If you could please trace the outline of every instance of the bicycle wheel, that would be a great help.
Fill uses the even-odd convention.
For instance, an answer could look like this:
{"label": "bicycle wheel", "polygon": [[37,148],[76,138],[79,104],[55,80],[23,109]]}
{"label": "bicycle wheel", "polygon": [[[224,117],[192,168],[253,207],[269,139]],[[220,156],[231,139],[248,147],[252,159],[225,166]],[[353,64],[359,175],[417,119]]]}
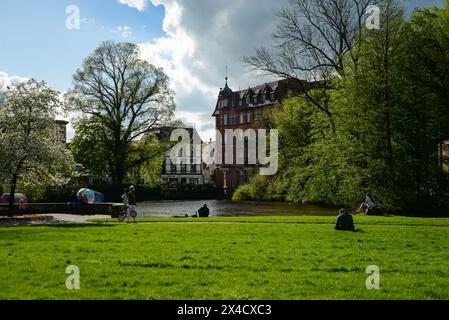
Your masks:
{"label": "bicycle wheel", "polygon": [[118,217],[119,222],[123,222],[126,218],[126,214],[124,213],[120,213]]}
{"label": "bicycle wheel", "polygon": [[138,214],[137,213],[137,212],[133,210],[130,214],[130,215],[132,218],[136,218]]}

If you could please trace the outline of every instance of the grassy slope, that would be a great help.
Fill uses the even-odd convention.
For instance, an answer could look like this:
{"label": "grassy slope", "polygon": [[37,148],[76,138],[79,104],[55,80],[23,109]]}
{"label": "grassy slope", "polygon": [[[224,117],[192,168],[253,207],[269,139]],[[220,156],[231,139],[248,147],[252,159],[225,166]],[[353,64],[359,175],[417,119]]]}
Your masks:
{"label": "grassy slope", "polygon": [[[276,217],[191,219],[150,219],[152,223],[133,225],[106,224],[83,226],[58,226],[0,229],[0,299],[256,299],[449,299],[449,219],[438,219],[356,216],[359,233],[335,232],[332,225],[334,217]],[[65,289],[65,267],[70,264],[77,264],[81,271],[81,290],[73,291]],[[366,275],[365,270],[368,265],[377,265],[381,271],[381,290],[367,290],[365,286]]]}

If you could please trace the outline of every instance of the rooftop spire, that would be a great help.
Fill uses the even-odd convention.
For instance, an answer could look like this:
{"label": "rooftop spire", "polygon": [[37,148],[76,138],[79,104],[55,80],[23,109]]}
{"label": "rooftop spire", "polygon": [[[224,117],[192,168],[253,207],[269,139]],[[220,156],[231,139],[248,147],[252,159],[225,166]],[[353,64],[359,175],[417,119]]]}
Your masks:
{"label": "rooftop spire", "polygon": [[224,88],[220,89],[219,97],[220,96],[226,96],[228,97],[232,95],[232,91],[229,87],[228,84],[228,68],[226,64],[226,71],[225,84]]}

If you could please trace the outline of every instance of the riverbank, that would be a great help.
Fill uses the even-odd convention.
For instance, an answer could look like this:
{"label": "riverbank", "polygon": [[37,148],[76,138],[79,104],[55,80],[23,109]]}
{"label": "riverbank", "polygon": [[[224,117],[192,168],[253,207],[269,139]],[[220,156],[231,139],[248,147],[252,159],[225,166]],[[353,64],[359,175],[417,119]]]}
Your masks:
{"label": "riverbank", "polygon": [[[291,217],[221,217],[205,219],[139,218],[140,224],[120,224],[114,219],[92,219],[93,224],[0,228],[0,299],[263,299],[449,299],[449,266],[446,262],[449,258],[449,219],[355,216],[357,232],[338,232],[334,230],[335,217],[311,216]],[[65,286],[67,275],[65,271],[68,265],[77,265],[80,270],[80,290],[67,290]],[[373,265],[380,269],[380,290],[368,290],[365,283],[368,276],[366,268]]]}

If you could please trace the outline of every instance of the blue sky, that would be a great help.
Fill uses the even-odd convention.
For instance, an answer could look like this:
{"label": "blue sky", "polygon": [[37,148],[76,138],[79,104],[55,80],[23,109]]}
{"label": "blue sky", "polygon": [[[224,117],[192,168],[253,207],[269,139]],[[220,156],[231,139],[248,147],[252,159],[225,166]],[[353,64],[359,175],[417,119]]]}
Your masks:
{"label": "blue sky", "polygon": [[[34,78],[45,81],[55,89],[64,92],[70,88],[73,74],[83,61],[101,42],[106,40],[129,41],[139,44],[144,58],[155,65],[163,68],[170,78],[177,106],[177,117],[189,125],[195,126],[205,141],[214,136],[214,120],[211,116],[219,89],[224,85],[225,70],[228,66],[229,84],[234,90],[266,82],[244,69],[242,58],[253,54],[256,48],[270,43],[270,37],[278,22],[276,12],[289,4],[289,0],[0,0],[0,88],[5,78],[12,82],[17,77]],[[70,5],[79,6],[82,23],[80,30],[68,30],[65,25],[67,17],[66,8]],[[408,14],[414,7],[437,5],[442,5],[444,0],[404,0]],[[127,34],[120,33],[118,27],[130,28]],[[69,140],[74,132],[69,127]]]}
{"label": "blue sky", "polygon": [[[162,6],[155,7],[150,4],[143,13],[133,8],[120,4],[113,0],[1,0],[0,5],[0,71],[13,75],[43,79],[58,90],[63,91],[70,87],[72,74],[81,64],[84,58],[96,48],[100,42],[107,39],[121,41],[143,42],[153,38],[163,36],[162,23],[164,16],[164,10]],[[79,5],[82,20],[80,30],[68,30],[65,26],[67,5]],[[126,26],[131,27],[132,35],[125,39],[117,31],[118,26]]]}

